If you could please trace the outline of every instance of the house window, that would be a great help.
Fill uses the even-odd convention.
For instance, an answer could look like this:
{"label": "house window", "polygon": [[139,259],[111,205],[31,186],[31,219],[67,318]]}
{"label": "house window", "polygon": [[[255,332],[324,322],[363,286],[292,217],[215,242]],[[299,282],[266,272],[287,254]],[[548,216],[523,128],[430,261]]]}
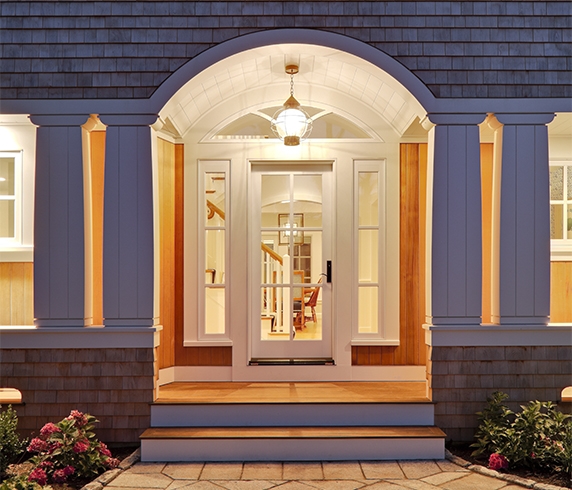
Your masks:
{"label": "house window", "polygon": [[384,217],[385,213],[383,196],[384,178],[380,162],[356,161],[354,169],[354,189],[355,193],[354,212],[355,231],[354,235],[355,259],[355,272],[354,281],[357,292],[357,318],[353,334],[353,339],[381,339],[383,335],[384,283],[383,258],[385,254],[384,248]]}
{"label": "house window", "polygon": [[205,273],[200,275],[199,284],[200,303],[199,312],[199,340],[220,340],[228,338],[227,323],[227,293],[226,286],[228,282],[227,269],[229,248],[228,243],[228,225],[229,221],[228,198],[228,162],[212,161],[200,161],[201,188],[199,194],[202,198],[200,208],[201,209],[199,255],[202,260],[201,268]]}
{"label": "house window", "polygon": [[553,256],[565,256],[569,259],[572,254],[572,161],[562,162],[551,162],[550,167],[550,216],[551,238],[551,247]]}
{"label": "house window", "polygon": [[21,243],[21,209],[22,205],[21,184],[21,152],[0,152],[0,243],[8,246]]}

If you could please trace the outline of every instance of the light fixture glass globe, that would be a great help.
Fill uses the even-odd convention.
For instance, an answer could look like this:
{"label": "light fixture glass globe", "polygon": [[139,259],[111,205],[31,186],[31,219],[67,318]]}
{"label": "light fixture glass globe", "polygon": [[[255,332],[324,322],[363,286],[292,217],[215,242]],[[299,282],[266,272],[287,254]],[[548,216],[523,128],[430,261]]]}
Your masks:
{"label": "light fixture glass globe", "polygon": [[282,140],[286,146],[295,146],[299,145],[301,140],[305,138],[311,132],[311,121],[306,113],[299,108],[288,108],[284,107],[275,114],[272,120],[271,127],[274,133]]}

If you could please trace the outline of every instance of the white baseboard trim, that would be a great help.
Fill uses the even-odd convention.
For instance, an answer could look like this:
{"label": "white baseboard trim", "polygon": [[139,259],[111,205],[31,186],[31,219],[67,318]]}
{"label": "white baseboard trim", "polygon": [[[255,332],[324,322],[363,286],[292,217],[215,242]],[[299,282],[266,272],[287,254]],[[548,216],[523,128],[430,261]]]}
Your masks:
{"label": "white baseboard trim", "polygon": [[159,370],[158,377],[158,385],[160,386],[171,383],[175,381],[175,367],[167,367],[169,368],[164,368]]}
{"label": "white baseboard trim", "polygon": [[159,386],[174,382],[219,382],[242,381],[291,381],[295,378],[301,381],[385,381],[426,382],[426,366],[409,365],[409,366],[354,366],[340,370],[335,373],[328,372],[336,367],[323,367],[320,371],[314,366],[289,366],[255,367],[250,369],[259,376],[248,377],[240,376],[240,373],[234,372],[232,366],[178,366],[166,368],[159,370]]}
{"label": "white baseboard trim", "polygon": [[412,382],[426,382],[426,365],[410,365],[408,366],[352,366],[352,381],[389,381]]}

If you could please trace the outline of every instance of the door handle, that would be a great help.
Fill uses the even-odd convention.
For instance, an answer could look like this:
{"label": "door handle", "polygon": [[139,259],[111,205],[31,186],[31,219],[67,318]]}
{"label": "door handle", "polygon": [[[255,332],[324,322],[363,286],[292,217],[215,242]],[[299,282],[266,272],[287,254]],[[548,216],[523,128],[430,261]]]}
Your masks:
{"label": "door handle", "polygon": [[327,283],[331,283],[332,281],[332,262],[331,260],[327,260],[326,265],[326,281]]}

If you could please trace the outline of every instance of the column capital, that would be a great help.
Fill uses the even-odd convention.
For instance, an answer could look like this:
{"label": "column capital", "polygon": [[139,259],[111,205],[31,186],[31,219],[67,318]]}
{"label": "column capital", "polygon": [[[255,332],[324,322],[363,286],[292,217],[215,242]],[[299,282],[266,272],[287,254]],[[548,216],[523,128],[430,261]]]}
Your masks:
{"label": "column capital", "polygon": [[545,113],[525,114],[521,114],[495,113],[494,115],[498,121],[500,123],[504,125],[545,125],[549,123],[554,119],[555,115],[554,113]]}
{"label": "column capital", "polygon": [[108,115],[100,114],[99,117],[100,121],[107,126],[152,126],[158,120],[158,114],[114,114]]}
{"label": "column capital", "polygon": [[434,113],[428,113],[425,118],[421,123],[423,127],[427,129],[426,125],[429,124],[429,126],[434,125],[460,125],[465,126],[478,125],[484,121],[487,116],[487,113],[464,114]]}
{"label": "column capital", "polygon": [[90,114],[82,115],[73,114],[73,115],[62,114],[50,115],[35,115],[33,114],[29,116],[30,120],[35,126],[67,127],[82,126],[89,120],[91,116]]}

